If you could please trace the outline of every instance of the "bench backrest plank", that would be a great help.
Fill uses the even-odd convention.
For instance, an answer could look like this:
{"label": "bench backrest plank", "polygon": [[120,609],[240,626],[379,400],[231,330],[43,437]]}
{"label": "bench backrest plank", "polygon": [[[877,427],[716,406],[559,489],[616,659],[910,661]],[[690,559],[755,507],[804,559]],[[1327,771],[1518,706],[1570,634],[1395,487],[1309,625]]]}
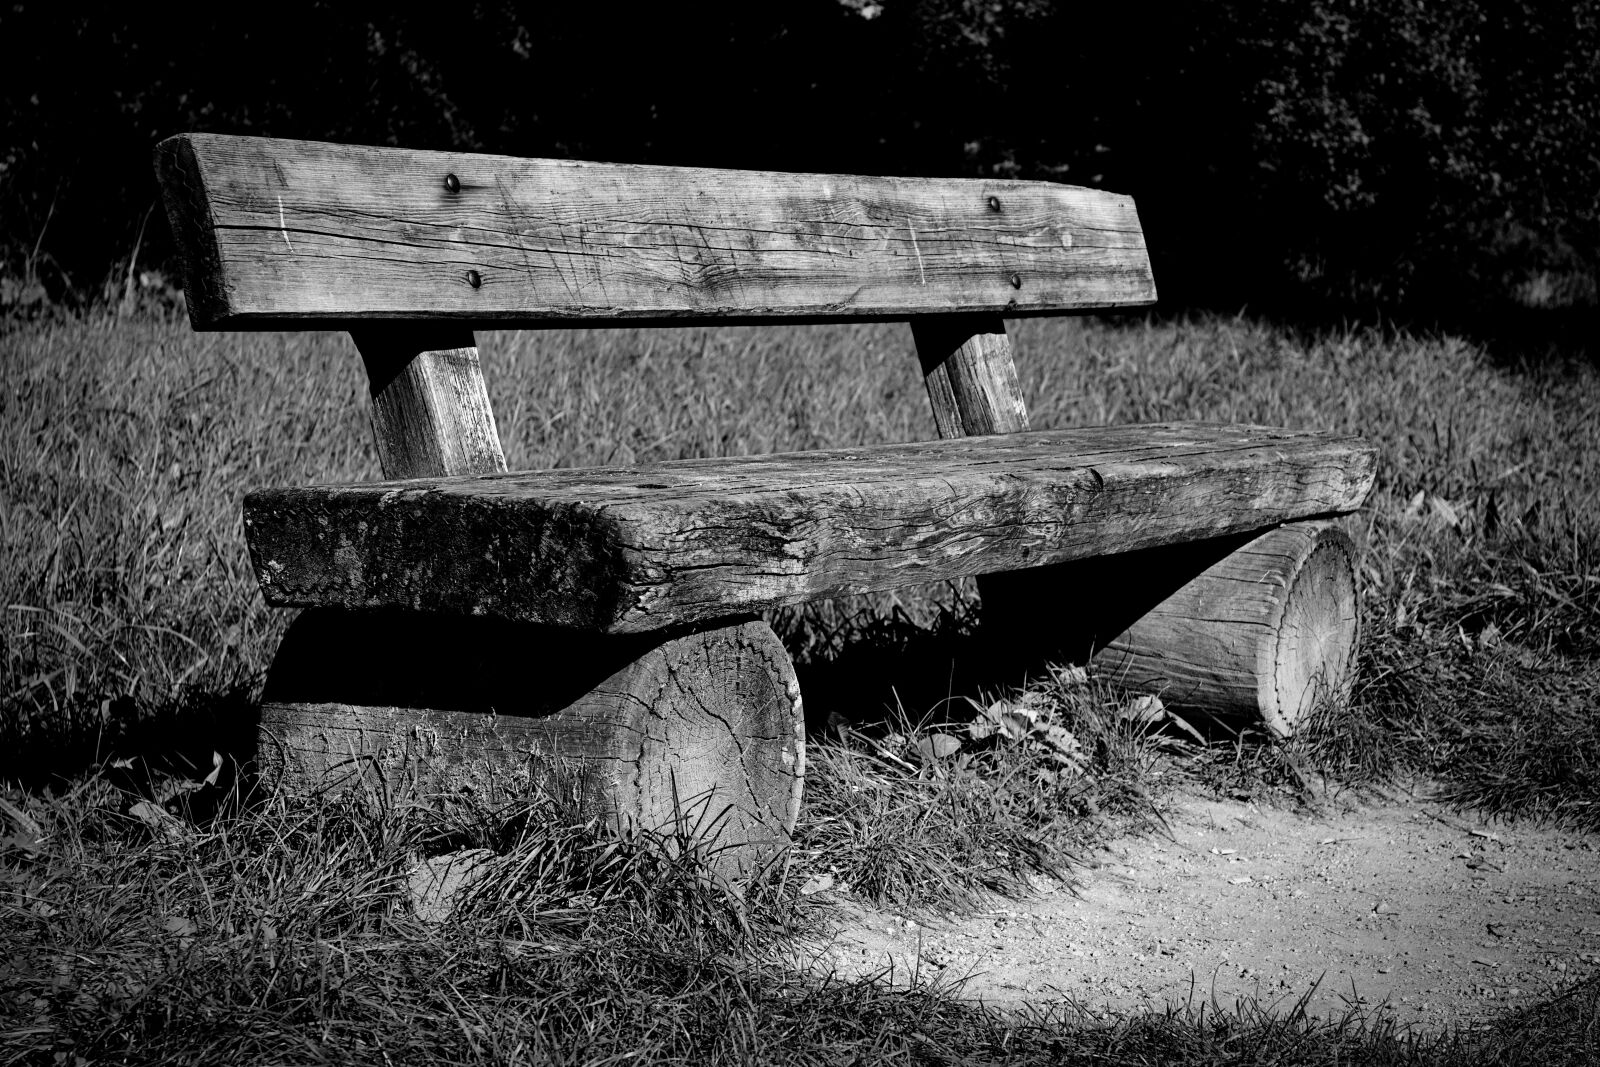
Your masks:
{"label": "bench backrest plank", "polygon": [[756,172],[557,161],[187,133],[161,142],[156,154],[164,195],[185,259],[189,310],[196,329],[308,326],[372,319],[442,319],[527,326],[686,319],[837,321],[972,312],[1014,316],[1154,302],[1155,289],[1134,202],[1127,196],[1051,183],[987,179],[923,179]]}

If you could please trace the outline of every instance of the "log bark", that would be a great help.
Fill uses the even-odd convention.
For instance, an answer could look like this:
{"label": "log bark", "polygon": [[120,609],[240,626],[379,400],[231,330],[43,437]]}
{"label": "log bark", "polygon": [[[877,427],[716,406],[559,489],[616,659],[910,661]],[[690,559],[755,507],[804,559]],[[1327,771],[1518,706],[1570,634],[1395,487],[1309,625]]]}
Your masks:
{"label": "log bark", "polygon": [[254,563],[269,604],[399,608],[504,618],[602,632],[640,632],[843,594],[865,592],[1253,530],[1285,520],[1343,512],[1358,506],[1372,484],[1373,450],[1358,438],[1238,426],[1168,424],[1015,434],[881,447],[660,464],[262,491],[247,497],[245,523]]}
{"label": "log bark", "polygon": [[1309,521],[1244,535],[1111,555],[1017,574],[1030,580],[1001,588],[999,598],[983,600],[986,630],[994,612],[996,652],[1034,662],[1043,659],[1095,665],[1098,673],[1130,689],[1154,693],[1173,708],[1203,713],[1233,726],[1260,725],[1279,738],[1292,735],[1319,708],[1336,709],[1350,694],[1359,634],[1353,545],[1347,535],[1332,521]]}
{"label": "log bark", "polygon": [[[1353,544],[1346,534],[1331,522],[1293,523],[1255,537],[1212,564],[1098,649],[1092,662],[1124,686],[1156,692],[1167,705],[1203,711],[1219,718],[1258,723],[1277,737],[1289,737],[1319,709],[1338,709],[1350,696],[1360,632]],[[1101,587],[1127,588],[1131,574],[1144,563],[1109,558]]]}
{"label": "log bark", "polygon": [[672,636],[597,638],[487,620],[453,620],[407,612],[353,613],[324,610],[304,613],[292,626],[271,668],[262,704],[257,759],[264,781],[290,791],[343,788],[369,781],[473,789],[482,795],[514,797],[532,787],[551,789],[574,804],[581,817],[602,817],[620,828],[672,831],[679,827],[712,844],[724,869],[748,870],[787,843],[798,813],[804,774],[804,716],[791,660],[765,622],[742,620]]}
{"label": "log bark", "polygon": [[366,319],[440,319],[525,326],[702,319],[843,321],[968,311],[1026,315],[1077,308],[1146,304],[1156,299],[1145,243],[1132,199],[1117,194],[1044,182],[997,179],[926,179],[756,172],[560,161],[188,133],[157,145],[156,164],[169,216],[183,254],[191,320],[197,329],[279,328]]}

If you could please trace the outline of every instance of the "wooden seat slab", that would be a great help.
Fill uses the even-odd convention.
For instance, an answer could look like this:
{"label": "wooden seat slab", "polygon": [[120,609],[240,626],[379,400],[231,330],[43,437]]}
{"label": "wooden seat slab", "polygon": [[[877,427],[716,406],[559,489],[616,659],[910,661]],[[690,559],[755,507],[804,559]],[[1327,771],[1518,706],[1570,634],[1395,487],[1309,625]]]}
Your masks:
{"label": "wooden seat slab", "polygon": [[1173,423],[1017,433],[878,447],[590,469],[568,469],[259,491],[246,499],[246,529],[256,570],[269,603],[279,605],[401,608],[501,618],[617,635],[678,626],[814,599],[1033,566],[1255,530],[1298,519],[1348,512],[1358,507],[1372,485],[1376,451],[1359,438],[1249,426]]}

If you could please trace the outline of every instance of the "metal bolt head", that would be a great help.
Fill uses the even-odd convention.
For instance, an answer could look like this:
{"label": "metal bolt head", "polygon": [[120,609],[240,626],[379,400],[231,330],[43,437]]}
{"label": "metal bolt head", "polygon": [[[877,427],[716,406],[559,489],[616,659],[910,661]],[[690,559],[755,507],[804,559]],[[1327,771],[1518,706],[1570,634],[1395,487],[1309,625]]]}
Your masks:
{"label": "metal bolt head", "polygon": [[482,283],[482,278],[479,272],[474,269],[469,269],[466,273],[466,281],[472,288],[477,289],[481,287]]}
{"label": "metal bolt head", "polygon": [[1020,274],[1016,273],[1012,273],[1009,280],[1011,285],[1014,289],[1020,289],[1022,285],[1022,280]]}
{"label": "metal bolt head", "polygon": [[447,173],[444,179],[444,186],[449,193],[458,193],[460,190],[460,181],[456,175],[452,173]]}
{"label": "metal bolt head", "polygon": [[994,212],[1001,212],[1001,203],[997,196],[990,195],[987,199],[987,203],[990,210]]}

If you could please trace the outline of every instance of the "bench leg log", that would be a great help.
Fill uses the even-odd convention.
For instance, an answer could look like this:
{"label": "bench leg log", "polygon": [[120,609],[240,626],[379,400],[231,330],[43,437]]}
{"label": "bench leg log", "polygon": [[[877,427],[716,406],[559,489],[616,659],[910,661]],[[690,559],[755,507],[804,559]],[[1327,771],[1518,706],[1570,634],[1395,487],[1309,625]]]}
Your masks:
{"label": "bench leg log", "polygon": [[290,628],[269,673],[261,711],[256,764],[265,783],[296,792],[342,787],[373,778],[504,795],[529,784],[553,789],[576,802],[579,815],[652,830],[688,829],[713,843],[722,869],[748,870],[787,843],[798,814],[804,771],[803,714],[792,662],[770,628],[759,620],[737,621],[667,637],[599,638],[489,620],[316,609],[305,611]]}
{"label": "bench leg log", "polygon": [[1159,693],[1167,704],[1200,710],[1222,718],[1255,721],[1280,738],[1290,736],[1322,703],[1335,706],[1350,696],[1359,634],[1353,545],[1339,528],[1323,523],[1294,523],[1262,534],[1212,564],[1095,652],[1094,662],[1122,684]]}
{"label": "bench leg log", "polygon": [[1278,737],[1289,737],[1322,702],[1338,705],[1351,691],[1359,632],[1353,546],[1348,536],[1331,522],[1296,522],[1255,535],[1162,547],[1001,576],[982,589],[986,627],[992,621],[1002,640],[1024,640],[1028,656],[1055,655],[1081,664],[1089,661],[1121,685],[1158,694],[1169,706],[1203,712],[1220,719],[1262,726]]}

